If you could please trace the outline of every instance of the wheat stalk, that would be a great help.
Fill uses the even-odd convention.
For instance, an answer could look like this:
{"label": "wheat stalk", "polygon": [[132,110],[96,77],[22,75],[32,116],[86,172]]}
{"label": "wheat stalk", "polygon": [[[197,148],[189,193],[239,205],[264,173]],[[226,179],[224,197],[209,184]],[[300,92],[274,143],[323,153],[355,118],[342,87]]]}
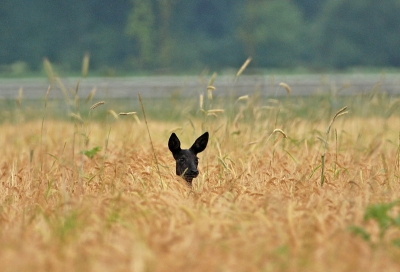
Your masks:
{"label": "wheat stalk", "polygon": [[55,77],[54,72],[51,65],[50,61],[46,58],[43,59],[43,60],[45,71],[46,73],[50,84],[53,84],[55,80]]}
{"label": "wheat stalk", "polygon": [[119,115],[125,116],[132,115],[136,115],[136,112],[125,112],[127,113],[123,112],[120,112]]}
{"label": "wheat stalk", "polygon": [[332,126],[337,117],[341,116],[348,113],[347,108],[347,106],[346,106],[337,111],[336,113],[329,124],[329,125],[326,131],[326,137],[324,141],[324,151],[321,157],[321,181],[320,183],[321,187],[324,185],[325,177],[324,178],[325,162],[325,157],[328,143],[329,133]]}
{"label": "wheat stalk", "polygon": [[141,124],[139,117],[138,117],[136,112],[120,112],[119,115],[124,116],[133,116],[133,117],[138,124]]}
{"label": "wheat stalk", "polygon": [[45,128],[45,121],[47,113],[47,105],[48,97],[51,87],[51,85],[49,85],[45,96],[44,107],[44,114],[42,119],[41,130],[41,143],[40,141],[41,149],[40,147],[41,152],[40,157],[41,155],[41,171],[43,174],[43,162],[44,158],[43,154],[45,153],[43,149],[43,146],[45,146],[46,139]]}
{"label": "wheat stalk", "polygon": [[207,89],[207,97],[210,102],[213,98],[213,94],[211,93],[217,89],[213,86],[217,75],[217,73],[213,73],[213,75],[211,77],[206,89]]}
{"label": "wheat stalk", "polygon": [[93,88],[89,94],[85,101],[85,103],[87,103],[92,100],[92,99],[96,93],[97,89],[98,88]]}
{"label": "wheat stalk", "polygon": [[399,170],[400,172],[400,134],[399,132],[398,139],[398,145],[396,153],[396,159],[395,166],[398,172]]}
{"label": "wheat stalk", "polygon": [[90,54],[87,52],[86,52],[83,58],[82,65],[82,75],[83,77],[87,77],[89,68]]}
{"label": "wheat stalk", "polygon": [[236,79],[237,78],[240,76],[250,63],[252,59],[250,56],[249,58],[246,59],[248,60],[246,60],[238,71],[236,75]]}
{"label": "wheat stalk", "polygon": [[204,98],[203,94],[200,94],[199,99],[199,106],[200,110],[203,110],[203,104]]}
{"label": "wheat stalk", "polygon": [[210,102],[213,98],[213,94],[211,93],[217,89],[213,86],[209,85],[208,87],[207,85],[207,97],[209,101],[210,99]]}
{"label": "wheat stalk", "polygon": [[138,95],[141,107],[145,122],[149,138],[151,145],[152,150],[154,159],[156,164],[157,169],[160,180],[162,190],[163,189],[165,189],[165,187],[164,183],[162,179],[161,173],[160,171],[158,162],[154,147],[149,128],[143,103],[142,98],[140,93],[138,93]]}
{"label": "wheat stalk", "polygon": [[291,93],[291,89],[289,85],[283,82],[282,82],[278,85],[282,87],[286,90],[286,91],[289,96]]}
{"label": "wheat stalk", "polygon": [[16,99],[16,102],[19,108],[21,107],[21,103],[23,96],[23,90],[22,86],[19,90],[18,95]]}
{"label": "wheat stalk", "polygon": [[90,111],[100,106],[105,104],[105,101],[102,101],[98,102],[94,104],[90,107]]}

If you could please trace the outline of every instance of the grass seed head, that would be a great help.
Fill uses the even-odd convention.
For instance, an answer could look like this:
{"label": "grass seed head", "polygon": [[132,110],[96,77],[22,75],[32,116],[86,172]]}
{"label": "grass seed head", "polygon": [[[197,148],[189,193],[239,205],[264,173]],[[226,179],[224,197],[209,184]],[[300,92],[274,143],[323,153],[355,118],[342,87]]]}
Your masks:
{"label": "grass seed head", "polygon": [[18,95],[16,99],[16,104],[17,102],[18,107],[21,107],[21,101],[23,97],[23,89],[22,86],[19,90]]}
{"label": "grass seed head", "polygon": [[212,75],[208,84],[208,86],[213,86],[214,84],[215,78],[216,80],[217,73],[213,73],[213,75]]}
{"label": "grass seed head", "polygon": [[199,104],[200,110],[203,110],[203,102],[204,98],[203,94],[200,94],[199,99]]}
{"label": "grass seed head", "polygon": [[78,114],[71,112],[69,114],[70,117],[81,123],[82,123],[84,122],[79,113]]}
{"label": "grass seed head", "polygon": [[107,113],[113,116],[116,121],[118,118],[118,116],[114,110],[108,110]]}
{"label": "grass seed head", "polygon": [[141,124],[141,122],[136,112],[120,112],[119,115],[124,116],[133,116],[133,117],[138,124]]}
{"label": "grass seed head", "polygon": [[250,56],[244,63],[238,71],[236,75],[236,77],[239,77],[243,72],[249,64],[251,62],[252,58]]}
{"label": "grass seed head", "polygon": [[207,111],[209,112],[207,113],[223,113],[224,111],[224,109],[212,109]]}
{"label": "grass seed head", "polygon": [[289,96],[291,93],[291,89],[289,85],[283,82],[282,82],[278,85],[282,87],[286,90],[286,91]]}
{"label": "grass seed head", "polygon": [[53,70],[53,69],[50,62],[47,58],[44,58],[43,61],[44,66],[46,74],[51,85],[52,84],[53,84],[55,80],[55,76]]}
{"label": "grass seed head", "polygon": [[98,88],[94,87],[89,94],[85,101],[85,103],[87,103],[92,100],[92,99],[96,93],[97,89]]}
{"label": "grass seed head", "polygon": [[207,85],[207,90],[208,100],[212,100],[213,98],[213,94],[211,93],[217,89],[213,86],[209,85],[208,87]]}
{"label": "grass seed head", "polygon": [[83,77],[87,77],[88,72],[89,68],[90,55],[87,51],[87,54],[86,52],[83,58],[82,65],[82,75]]}
{"label": "grass seed head", "polygon": [[282,130],[280,129],[274,129],[273,134],[276,133],[280,133],[284,138],[288,138],[287,137],[286,133]]}
{"label": "grass seed head", "polygon": [[241,96],[235,101],[239,102],[237,101],[244,101],[242,100],[247,101],[249,99],[249,95],[243,95],[245,96]]}
{"label": "grass seed head", "polygon": [[329,132],[336,118],[340,116],[348,113],[349,112],[345,110],[347,110],[347,106],[346,106],[342,108],[338,111],[336,113],[332,119],[326,131],[326,134],[329,134]]}
{"label": "grass seed head", "polygon": [[105,104],[105,102],[103,101],[99,101],[101,102],[98,102],[94,104],[90,107],[90,110],[92,110],[100,106]]}
{"label": "grass seed head", "polygon": [[135,115],[138,113],[134,112],[125,112],[127,113],[123,112],[120,112],[119,115],[124,116],[131,115]]}

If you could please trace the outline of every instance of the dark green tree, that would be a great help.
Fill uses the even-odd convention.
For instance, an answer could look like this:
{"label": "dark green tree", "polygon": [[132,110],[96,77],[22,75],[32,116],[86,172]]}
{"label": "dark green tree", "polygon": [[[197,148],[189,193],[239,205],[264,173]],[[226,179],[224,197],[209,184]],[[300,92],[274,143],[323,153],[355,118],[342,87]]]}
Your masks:
{"label": "dark green tree", "polygon": [[216,1],[211,0],[197,1],[190,1],[180,0],[176,6],[175,12],[171,24],[171,33],[175,41],[175,45],[173,53],[180,66],[184,68],[191,67],[197,69],[201,69],[208,66],[214,70],[226,67],[238,67],[245,59],[236,35],[236,29],[238,25],[239,13],[243,5],[241,1],[222,0]]}
{"label": "dark green tree", "polygon": [[400,52],[398,49],[400,46],[400,0],[383,0],[379,1],[369,0],[354,0],[350,1],[342,0],[329,0],[315,23],[315,42],[318,54],[317,58],[318,62],[321,66],[328,66],[338,68],[343,68],[351,66],[400,66]]}
{"label": "dark green tree", "polygon": [[[95,65],[90,67],[99,67],[112,61],[122,62],[124,56],[119,55],[125,51],[127,43],[123,31],[127,13],[129,0],[122,0],[108,6],[110,0],[88,0],[84,1],[74,0],[67,1],[23,0],[4,0],[0,6],[0,64],[8,64],[18,61],[25,61],[34,69],[40,69],[44,57],[48,57],[52,63],[56,63],[68,70],[79,70],[83,54],[87,51],[91,52],[92,58]],[[101,9],[98,4],[104,4]]]}
{"label": "dark green tree", "polygon": [[24,67],[25,62],[33,70],[41,70],[44,56],[67,72],[80,70],[82,57],[88,51],[91,57],[91,71],[115,68],[127,71],[144,69],[148,71],[166,68],[170,71],[198,71],[208,67],[213,70],[229,67],[239,67],[248,56],[253,57],[252,66],[269,67],[318,66],[324,68],[345,68],[351,66],[400,66],[400,54],[398,49],[400,44],[400,0],[319,0],[247,0],[243,1],[221,0],[216,1],[210,0],[197,1],[193,0],[65,0],[3,0],[0,6],[0,70],[4,71],[12,67]]}
{"label": "dark green tree", "polygon": [[316,16],[317,16],[324,6],[327,0],[293,0],[294,3],[299,7],[303,14],[304,20],[308,22],[314,20]]}
{"label": "dark green tree", "polygon": [[153,1],[145,0],[132,0],[133,6],[132,11],[129,16],[126,29],[126,33],[134,40],[136,45],[137,61],[139,61],[141,68],[146,68],[150,67],[153,63],[156,57],[155,53],[156,47],[156,16],[153,5]]}
{"label": "dark green tree", "polygon": [[300,10],[289,0],[273,0],[269,1],[255,0],[247,0],[241,18],[241,23],[238,29],[239,38],[247,55],[252,56],[254,63],[263,66],[281,67],[294,66],[298,62],[300,53],[302,32],[304,24]]}

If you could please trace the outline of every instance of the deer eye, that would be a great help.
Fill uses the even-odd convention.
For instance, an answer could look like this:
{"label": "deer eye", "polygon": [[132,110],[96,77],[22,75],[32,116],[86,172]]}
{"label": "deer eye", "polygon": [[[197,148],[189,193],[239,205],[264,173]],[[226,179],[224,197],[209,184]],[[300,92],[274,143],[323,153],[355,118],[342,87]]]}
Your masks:
{"label": "deer eye", "polygon": [[177,160],[181,163],[184,163],[185,162],[185,158],[180,158]]}

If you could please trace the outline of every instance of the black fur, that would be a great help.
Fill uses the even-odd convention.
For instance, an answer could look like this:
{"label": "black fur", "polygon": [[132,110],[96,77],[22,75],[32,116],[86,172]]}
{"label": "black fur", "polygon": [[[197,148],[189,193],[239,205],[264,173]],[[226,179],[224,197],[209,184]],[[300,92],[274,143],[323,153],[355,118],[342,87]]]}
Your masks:
{"label": "black fur", "polygon": [[209,136],[208,132],[206,132],[198,138],[189,149],[181,149],[179,140],[175,133],[170,136],[168,144],[169,149],[172,153],[174,158],[176,161],[176,174],[183,177],[190,185],[193,179],[197,177],[199,173],[198,168],[198,161],[197,154],[203,151],[206,147],[208,142]]}

